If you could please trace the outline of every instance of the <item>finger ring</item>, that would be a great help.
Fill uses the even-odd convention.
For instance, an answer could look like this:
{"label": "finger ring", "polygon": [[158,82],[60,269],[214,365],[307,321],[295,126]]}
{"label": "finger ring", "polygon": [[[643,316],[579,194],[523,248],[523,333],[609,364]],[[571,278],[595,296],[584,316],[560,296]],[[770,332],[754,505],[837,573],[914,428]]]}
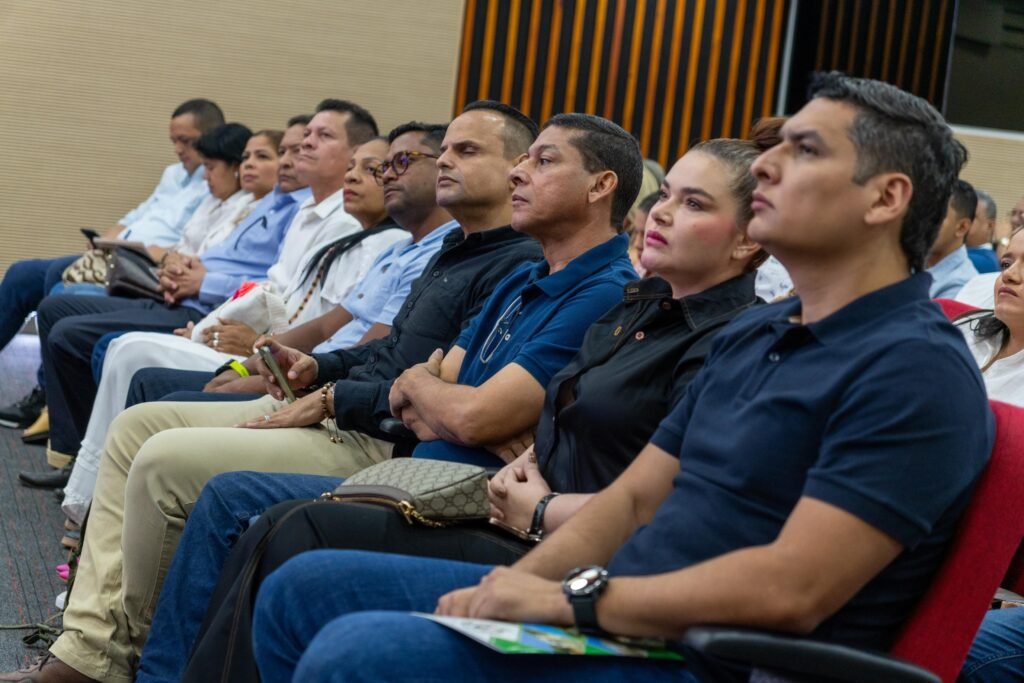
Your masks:
{"label": "finger ring", "polygon": [[263,414],[263,420],[267,423],[271,422],[270,421],[270,416],[265,414],[264,416]]}
{"label": "finger ring", "polygon": [[214,338],[213,343],[213,348],[218,348],[219,344],[219,340],[218,338]]}
{"label": "finger ring", "polygon": [[213,338],[215,343],[219,341],[220,336],[220,332],[219,331],[215,331],[213,335]]}

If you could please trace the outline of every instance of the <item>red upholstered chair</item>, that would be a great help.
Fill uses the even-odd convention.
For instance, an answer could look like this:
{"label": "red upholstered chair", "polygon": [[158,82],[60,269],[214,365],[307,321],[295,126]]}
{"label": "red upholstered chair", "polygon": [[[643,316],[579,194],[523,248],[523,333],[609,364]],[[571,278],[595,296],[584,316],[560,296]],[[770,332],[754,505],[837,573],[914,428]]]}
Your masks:
{"label": "red upholstered chair", "polygon": [[[996,439],[991,458],[977,485],[948,555],[930,588],[896,640],[888,656],[784,635],[724,627],[699,627],[688,630],[684,640],[688,646],[719,660],[743,662],[787,680],[804,681],[896,682],[955,681],[981,621],[1009,566],[1021,566],[1021,544],[1024,528],[1024,409],[991,401],[997,424]],[[1008,589],[1020,592],[1019,573]]]}
{"label": "red upholstered chair", "polygon": [[951,299],[940,298],[934,300],[942,309],[944,313],[950,320],[954,320],[963,314],[979,310],[975,307],[968,304]]}

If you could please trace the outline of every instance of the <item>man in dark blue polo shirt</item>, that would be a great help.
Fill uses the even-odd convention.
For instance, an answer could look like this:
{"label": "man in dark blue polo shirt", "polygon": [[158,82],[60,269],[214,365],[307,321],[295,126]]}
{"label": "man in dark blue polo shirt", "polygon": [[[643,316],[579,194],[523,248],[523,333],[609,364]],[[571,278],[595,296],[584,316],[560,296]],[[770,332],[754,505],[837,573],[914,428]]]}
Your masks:
{"label": "man in dark blue polo shirt", "polygon": [[938,113],[924,101],[880,82],[827,74],[815,79],[810,103],[784,125],[782,142],[753,164],[758,181],[749,233],[785,264],[801,297],[741,315],[717,337],[705,367],[626,473],[512,568],[346,551],[319,551],[294,558],[263,583],[256,608],[253,636],[261,674],[266,680],[312,679],[325,670],[344,680],[401,679],[519,681],[696,680],[681,664],[627,658],[502,656],[408,611],[576,626],[627,635],[677,638],[693,623],[725,623],[801,633],[832,642],[884,650],[929,584],[988,457],[994,428],[980,377],[963,342],[928,297],[929,277],[922,268],[965,154]]}

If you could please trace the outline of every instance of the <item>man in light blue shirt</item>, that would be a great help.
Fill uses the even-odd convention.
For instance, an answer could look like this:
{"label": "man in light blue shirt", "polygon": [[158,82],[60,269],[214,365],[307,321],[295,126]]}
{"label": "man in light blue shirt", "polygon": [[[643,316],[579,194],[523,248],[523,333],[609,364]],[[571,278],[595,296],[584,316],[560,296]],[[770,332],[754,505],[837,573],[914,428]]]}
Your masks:
{"label": "man in light blue shirt", "polygon": [[[103,237],[135,240],[166,247],[176,243],[185,224],[208,192],[200,157],[192,146],[200,136],[224,123],[223,112],[214,102],[203,99],[185,101],[174,110],[170,123],[170,138],[180,162],[165,169],[158,185],[151,196],[104,233]],[[20,330],[27,316],[36,310],[41,301],[61,279],[63,271],[80,256],[70,255],[51,259],[37,259],[17,262],[8,269],[0,286],[0,349],[4,348]],[[11,405],[0,409],[0,426],[26,427],[37,419],[44,405],[43,375],[41,367],[37,375],[39,385],[26,397]]]}
{"label": "man in light blue shirt", "polygon": [[927,258],[927,271],[931,274],[933,279],[929,294],[931,298],[955,298],[963,286],[978,274],[968,255],[965,243],[965,238],[973,223],[977,202],[977,196],[972,186],[964,180],[958,180],[954,186],[945,217]]}

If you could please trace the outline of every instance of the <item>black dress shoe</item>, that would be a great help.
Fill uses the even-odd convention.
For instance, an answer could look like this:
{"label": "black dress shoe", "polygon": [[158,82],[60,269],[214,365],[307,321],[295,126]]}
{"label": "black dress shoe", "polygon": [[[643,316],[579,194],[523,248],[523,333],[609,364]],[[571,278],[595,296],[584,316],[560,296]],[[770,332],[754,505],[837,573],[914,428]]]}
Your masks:
{"label": "black dress shoe", "polygon": [[45,406],[45,394],[42,387],[36,386],[28,395],[11,405],[0,408],[0,426],[24,429],[30,426],[37,420]]}
{"label": "black dress shoe", "polygon": [[56,469],[45,472],[21,472],[18,476],[23,485],[36,488],[51,489],[60,489],[67,485],[74,464],[70,463],[59,470]]}

